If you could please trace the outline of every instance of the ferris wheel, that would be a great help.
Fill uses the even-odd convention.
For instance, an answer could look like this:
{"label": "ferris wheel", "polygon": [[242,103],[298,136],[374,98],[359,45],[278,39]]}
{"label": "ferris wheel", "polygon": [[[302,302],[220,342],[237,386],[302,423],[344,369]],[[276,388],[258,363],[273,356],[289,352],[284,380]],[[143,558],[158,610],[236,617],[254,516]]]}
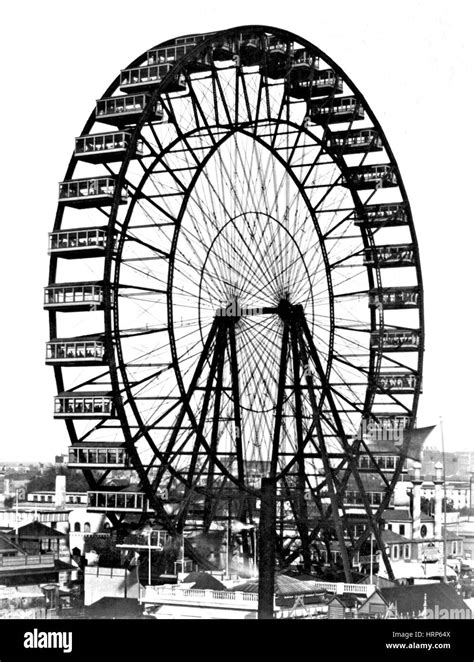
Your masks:
{"label": "ferris wheel", "polygon": [[75,142],[75,150],[59,189],[59,203],[49,245],[50,267],[44,302],[51,322],[46,361],[54,367],[57,389],[54,416],[65,421],[71,442],[69,465],[84,470],[90,486],[89,509],[107,514],[115,526],[153,519],[171,534],[185,534],[188,553],[193,556],[193,535],[219,530],[230,518],[240,522],[243,555],[254,554],[255,539],[247,531],[258,525],[261,478],[270,478],[275,484],[279,560],[283,566],[301,555],[307,568],[315,557],[333,563],[338,558],[348,578],[352,562],[372,533],[389,568],[380,533],[383,515],[404,465],[420,392],[424,338],[421,270],[411,211],[397,164],[385,136],[367,102],[341,68],[315,46],[288,31],[262,26],[246,26],[209,34],[183,36],[158,45],[135,59],[105,91]]}

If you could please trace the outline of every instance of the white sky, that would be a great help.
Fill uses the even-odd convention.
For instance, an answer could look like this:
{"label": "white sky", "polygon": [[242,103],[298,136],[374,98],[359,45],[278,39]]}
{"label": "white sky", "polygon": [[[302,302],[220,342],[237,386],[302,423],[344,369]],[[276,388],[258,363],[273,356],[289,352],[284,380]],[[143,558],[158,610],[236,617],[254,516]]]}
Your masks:
{"label": "white sky", "polygon": [[[2,362],[0,461],[50,460],[69,446],[64,422],[53,420],[54,377],[52,369],[44,366],[44,349],[48,334],[47,314],[41,309],[48,271],[47,234],[52,228],[56,209],[57,183],[62,179],[73,149],[73,140],[80,132],[95,103],[120,70],[141,53],[164,40],[188,33],[212,31],[247,24],[263,24],[287,29],[308,39],[333,58],[359,87],[380,121],[397,159],[411,203],[418,236],[424,278],[427,333],[423,392],[418,420],[419,425],[435,424],[443,415],[446,449],[471,447],[470,423],[474,366],[470,344],[473,338],[472,281],[474,220],[469,201],[472,194],[474,132],[469,120],[474,110],[472,76],[474,61],[473,18],[468,1],[401,0],[389,5],[378,0],[339,0],[333,3],[312,1],[242,0],[233,3],[205,0],[166,2],[143,0],[82,0],[78,2],[20,0],[3,4],[0,34],[1,73],[1,125],[2,255],[0,263],[3,296],[1,334]],[[436,443],[439,433],[436,429],[429,443]]]}

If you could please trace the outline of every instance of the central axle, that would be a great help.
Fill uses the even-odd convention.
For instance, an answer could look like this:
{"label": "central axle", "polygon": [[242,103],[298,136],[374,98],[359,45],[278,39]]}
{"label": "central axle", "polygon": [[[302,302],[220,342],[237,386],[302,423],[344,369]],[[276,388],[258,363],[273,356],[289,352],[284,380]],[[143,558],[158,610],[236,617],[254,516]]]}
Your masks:
{"label": "central axle", "polygon": [[281,299],[277,306],[250,307],[242,306],[236,299],[224,307],[217,309],[216,314],[216,318],[228,318],[239,319],[247,316],[270,315],[278,315],[284,320],[300,317],[304,316],[303,307],[301,304],[292,305],[287,299]]}

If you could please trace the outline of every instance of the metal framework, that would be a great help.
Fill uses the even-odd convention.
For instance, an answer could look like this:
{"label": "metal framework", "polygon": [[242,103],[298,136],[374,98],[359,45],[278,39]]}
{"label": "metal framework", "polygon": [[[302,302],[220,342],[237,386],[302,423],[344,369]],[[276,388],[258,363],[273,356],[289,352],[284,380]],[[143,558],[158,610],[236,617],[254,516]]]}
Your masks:
{"label": "metal framework", "polygon": [[[131,63],[107,89],[83,128],[60,188],[58,209],[50,242],[50,273],[44,301],[51,320],[46,362],[54,367],[58,393],[55,416],[66,421],[76,467],[83,467],[93,495],[90,506],[108,513],[115,526],[135,525],[152,516],[168,533],[186,536],[186,553],[204,565],[211,562],[194,546],[195,537],[222,530],[232,518],[240,521],[239,546],[244,559],[253,557],[255,540],[246,528],[259,523],[261,479],[269,479],[275,489],[278,560],[284,566],[300,556],[306,569],[318,558],[342,569],[349,580],[352,561],[372,532],[389,569],[380,533],[382,518],[403,467],[421,387],[424,336],[421,268],[410,208],[398,167],[385,135],[362,94],[335,63],[311,43],[284,30],[262,26],[246,26],[207,35],[189,35],[160,44]],[[115,493],[113,513],[99,497],[101,491]],[[146,498],[141,511],[129,495],[132,491]],[[108,460],[101,467],[98,449],[125,449],[103,454]],[[88,445],[95,453],[79,452]]]}

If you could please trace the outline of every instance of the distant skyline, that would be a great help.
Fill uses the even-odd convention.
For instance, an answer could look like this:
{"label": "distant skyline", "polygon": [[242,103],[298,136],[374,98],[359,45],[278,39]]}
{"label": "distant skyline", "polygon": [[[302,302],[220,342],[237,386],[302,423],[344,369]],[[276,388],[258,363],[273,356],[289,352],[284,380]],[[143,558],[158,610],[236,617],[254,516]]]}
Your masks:
{"label": "distant skyline", "polygon": [[[70,442],[63,421],[53,421],[54,371],[44,365],[45,343],[48,338],[48,315],[42,310],[43,290],[48,278],[47,234],[52,228],[56,211],[57,184],[64,176],[75,141],[98,99],[123,67],[153,45],[176,36],[253,23],[282,27],[307,38],[337,62],[363,93],[383,127],[399,165],[412,208],[419,243],[425,291],[426,343],[425,366],[418,418],[418,426],[437,425],[428,443],[440,447],[439,415],[443,416],[446,450],[466,450],[472,445],[469,418],[472,407],[471,376],[474,372],[472,352],[471,271],[474,229],[470,205],[474,131],[459,124],[468,118],[455,112],[460,95],[464,109],[474,108],[471,80],[474,51],[470,5],[466,2],[415,1],[388,5],[374,0],[342,1],[334,5],[303,1],[290,10],[288,3],[244,0],[229,5],[207,0],[198,3],[185,0],[164,10],[162,5],[146,0],[137,0],[132,9],[125,0],[83,0],[80,7],[51,0],[9,3],[3,10],[3,32],[0,48],[6,66],[2,75],[4,98],[10,100],[0,105],[3,127],[1,173],[3,196],[2,224],[3,254],[1,262],[3,322],[1,333],[3,387],[0,402],[3,421],[1,452],[5,461],[54,461],[54,455],[66,453]],[[132,20],[139,20],[139,29],[129,29]]]}

